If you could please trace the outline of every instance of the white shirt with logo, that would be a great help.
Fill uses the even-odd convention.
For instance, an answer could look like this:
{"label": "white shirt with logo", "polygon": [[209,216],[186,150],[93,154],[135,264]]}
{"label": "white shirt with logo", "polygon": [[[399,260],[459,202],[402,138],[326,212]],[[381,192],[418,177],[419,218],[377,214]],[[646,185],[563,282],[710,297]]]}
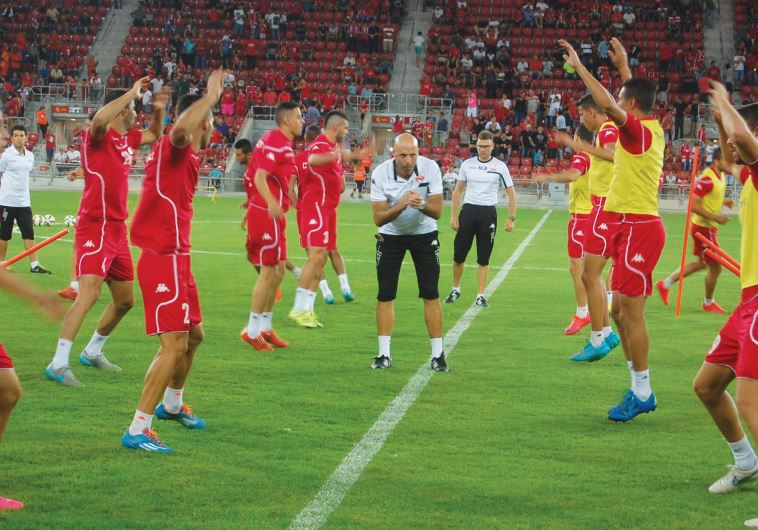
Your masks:
{"label": "white shirt with logo", "polygon": [[487,162],[480,161],[478,157],[472,157],[462,163],[457,180],[466,182],[466,186],[463,199],[463,204],[468,204],[484,206],[496,206],[498,201],[498,193],[501,188],[513,187],[512,179],[506,164],[500,160],[493,157]]}
{"label": "white shirt with logo", "polygon": [[[370,198],[372,202],[382,202],[387,201],[390,209],[398,204],[405,194],[414,191],[420,194],[426,204],[431,195],[439,195],[443,193],[442,177],[439,167],[435,161],[422,156],[418,156],[416,167],[410,177],[406,179],[396,174],[394,159],[387,160],[375,168],[371,175],[371,191]],[[391,222],[379,228],[379,233],[387,235],[414,235],[427,234],[437,230],[436,220],[424,214],[416,208],[409,206]]]}
{"label": "white shirt with logo", "polygon": [[11,146],[4,151],[0,158],[0,172],[2,175],[0,178],[0,205],[10,207],[30,207],[29,179],[30,173],[33,169],[34,165],[34,156],[31,151],[24,149],[23,154],[19,153],[15,147]]}

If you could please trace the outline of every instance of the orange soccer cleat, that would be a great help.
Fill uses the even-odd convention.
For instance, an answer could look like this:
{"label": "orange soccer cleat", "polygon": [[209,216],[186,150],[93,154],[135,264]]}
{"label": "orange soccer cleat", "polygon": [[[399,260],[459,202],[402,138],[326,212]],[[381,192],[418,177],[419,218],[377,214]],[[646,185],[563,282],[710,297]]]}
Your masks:
{"label": "orange soccer cleat", "polygon": [[714,301],[713,303],[707,304],[704,301],[702,305],[703,310],[719,314],[724,314],[728,312]]}
{"label": "orange soccer cleat", "polygon": [[592,321],[589,315],[584,318],[574,315],[570,323],[564,330],[564,335],[574,335],[580,331]]}
{"label": "orange soccer cleat", "polygon": [[63,289],[58,290],[58,294],[61,298],[73,300],[76,300],[79,292],[70,286]]}
{"label": "orange soccer cleat", "polygon": [[665,287],[664,281],[660,280],[655,285],[665,306],[669,306],[669,294],[670,288]]}
{"label": "orange soccer cleat", "polygon": [[275,347],[279,348],[283,348],[288,347],[289,343],[280,338],[273,329],[269,330],[270,331],[261,332],[261,335],[266,342]]}
{"label": "orange soccer cleat", "polygon": [[250,345],[257,351],[273,351],[273,347],[265,340],[263,336],[259,334],[258,336],[251,338],[247,332],[247,328],[244,328],[240,335],[242,341]]}
{"label": "orange soccer cleat", "polygon": [[276,301],[279,302],[280,302],[282,298],[281,289],[282,288],[277,288],[276,295]]}

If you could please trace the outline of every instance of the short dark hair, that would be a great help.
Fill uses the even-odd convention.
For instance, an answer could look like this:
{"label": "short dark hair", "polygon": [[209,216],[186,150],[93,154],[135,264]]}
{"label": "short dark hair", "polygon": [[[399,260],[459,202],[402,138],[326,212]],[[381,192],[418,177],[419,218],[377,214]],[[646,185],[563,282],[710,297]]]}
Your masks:
{"label": "short dark hair", "polygon": [[717,160],[721,161],[723,155],[722,151],[720,147],[716,147],[713,152],[712,156],[714,161]]}
{"label": "short dark hair", "polygon": [[625,96],[630,99],[634,99],[641,111],[648,113],[652,111],[654,105],[656,94],[656,85],[651,81],[645,78],[633,78],[626,81],[622,86],[625,91]]}
{"label": "short dark hair", "polygon": [[478,134],[477,139],[480,140],[493,140],[494,136],[493,135],[490,131],[484,130]]}
{"label": "short dark hair", "polygon": [[193,104],[201,99],[202,97],[201,95],[193,94],[185,94],[179,98],[176,107],[176,116],[179,116]]}
{"label": "short dark hair", "polygon": [[95,116],[97,112],[98,111],[94,110],[89,112],[87,119],[90,121],[93,121]]}
{"label": "short dark hair", "polygon": [[587,93],[579,99],[578,106],[586,108],[591,108],[599,112],[603,112],[595,101],[591,93]]}
{"label": "short dark hair", "polygon": [[318,137],[321,132],[320,126],[315,125],[311,125],[306,128],[304,136],[306,143],[310,143],[317,137]]}
{"label": "short dark hair", "polygon": [[127,93],[127,89],[113,89],[106,94],[104,101],[104,106],[119,98]]}
{"label": "short dark hair", "polygon": [[293,101],[287,101],[279,103],[276,107],[275,112],[275,120],[278,126],[281,123],[284,117],[284,114],[292,111],[298,108],[298,104]]}
{"label": "short dark hair", "polygon": [[745,105],[741,107],[737,110],[740,115],[746,122],[751,131],[758,127],[758,103],[750,103],[752,104]]}
{"label": "short dark hair", "polygon": [[347,115],[340,111],[336,110],[331,110],[326,116],[324,123],[324,128],[327,129],[332,119],[337,118],[342,119],[349,122]]}
{"label": "short dark hair", "polygon": [[577,128],[576,133],[579,138],[586,143],[592,144],[594,139],[593,132],[586,127],[582,124]]}
{"label": "short dark hair", "polygon": [[10,133],[11,137],[15,131],[22,131],[25,135],[27,134],[27,130],[25,126],[20,124],[15,124],[17,125],[12,126]]}
{"label": "short dark hair", "polygon": [[239,149],[243,151],[243,153],[248,154],[252,152],[253,146],[251,142],[247,139],[238,139],[234,144],[234,149]]}

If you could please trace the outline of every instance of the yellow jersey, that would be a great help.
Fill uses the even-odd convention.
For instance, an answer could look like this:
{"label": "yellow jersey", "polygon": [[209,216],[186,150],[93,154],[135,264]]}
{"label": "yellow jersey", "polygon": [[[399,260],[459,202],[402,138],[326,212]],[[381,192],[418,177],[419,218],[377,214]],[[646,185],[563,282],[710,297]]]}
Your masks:
{"label": "yellow jersey", "polygon": [[571,165],[571,169],[579,171],[580,177],[569,184],[569,212],[572,214],[589,214],[592,210],[592,204],[589,192],[589,188],[588,184],[589,180],[589,169],[591,165],[590,155],[584,152],[579,152],[574,154]]}
{"label": "yellow jersey", "polygon": [[[709,179],[713,184],[711,190],[702,195],[702,201],[703,209],[707,212],[714,215],[720,215],[724,199],[726,188],[726,182],[723,174],[716,172],[712,167],[708,167],[701,173],[700,180]],[[697,214],[693,213],[691,217],[691,222],[696,225],[707,228],[719,227],[718,223]]]}
{"label": "yellow jersey", "polygon": [[756,190],[751,168],[744,167],[740,176],[743,186],[740,196],[739,218],[742,230],[741,239],[741,274],[740,279],[742,289],[758,285],[758,191]]}
{"label": "yellow jersey", "polygon": [[[607,197],[613,169],[613,162],[605,160],[594,155],[590,155],[589,184],[589,191],[591,196],[602,197]],[[603,148],[611,144],[617,143],[618,137],[618,129],[612,121],[608,120],[601,125],[595,138],[594,147]]]}

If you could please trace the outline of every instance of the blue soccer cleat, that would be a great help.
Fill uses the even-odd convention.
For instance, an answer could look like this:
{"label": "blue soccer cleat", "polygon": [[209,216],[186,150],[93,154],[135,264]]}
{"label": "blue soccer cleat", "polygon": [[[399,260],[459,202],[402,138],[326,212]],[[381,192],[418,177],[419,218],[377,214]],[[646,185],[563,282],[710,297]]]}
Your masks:
{"label": "blue soccer cleat", "polygon": [[124,433],[121,443],[123,447],[133,449],[141,449],[148,452],[161,453],[174,453],[173,449],[169,447],[159,440],[156,432],[146,427],[141,434],[134,435],[130,434],[128,430]]}
{"label": "blue soccer cleat", "polygon": [[630,390],[624,396],[620,404],[609,410],[608,419],[617,422],[626,422],[631,420],[639,414],[653,412],[657,407],[657,403],[654,394],[651,394],[647,400],[643,402]]}
{"label": "blue soccer cleat", "polygon": [[355,298],[354,296],[350,290],[346,291],[342,291],[342,295],[346,303],[354,302]]}
{"label": "blue soccer cleat", "polygon": [[611,349],[607,342],[604,341],[599,347],[594,347],[589,340],[580,352],[570,357],[570,360],[576,362],[594,362],[603,358],[609,353]]}
{"label": "blue soccer cleat", "polygon": [[189,429],[202,429],[206,427],[205,421],[199,417],[193,414],[191,407],[185,403],[183,405],[181,410],[175,414],[167,412],[162,402],[155,410],[155,416],[160,420],[170,420],[177,421]]}
{"label": "blue soccer cleat", "polygon": [[324,296],[324,300],[327,305],[334,305],[335,303],[335,299],[332,293],[328,293],[330,294]]}
{"label": "blue soccer cleat", "polygon": [[617,347],[621,342],[620,336],[615,332],[611,331],[608,336],[604,338],[605,343],[609,346],[609,351]]}

